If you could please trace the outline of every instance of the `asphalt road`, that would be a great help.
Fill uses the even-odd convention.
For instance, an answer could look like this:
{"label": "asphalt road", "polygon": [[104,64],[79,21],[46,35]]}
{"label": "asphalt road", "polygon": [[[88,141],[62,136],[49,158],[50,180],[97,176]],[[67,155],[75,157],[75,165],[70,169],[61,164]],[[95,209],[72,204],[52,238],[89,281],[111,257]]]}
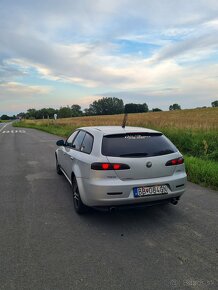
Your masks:
{"label": "asphalt road", "polygon": [[0,289],[49,289],[53,290],[72,289],[150,289],[218,289],[217,263],[218,259],[218,192],[214,191],[189,183],[187,190],[180,202],[177,206],[169,205],[152,207],[141,210],[132,210],[109,213],[90,211],[86,216],[79,216],[74,212],[72,195],[70,186],[64,177],[56,175],[54,153],[58,137],[31,129],[14,128],[10,125],[0,124]]}

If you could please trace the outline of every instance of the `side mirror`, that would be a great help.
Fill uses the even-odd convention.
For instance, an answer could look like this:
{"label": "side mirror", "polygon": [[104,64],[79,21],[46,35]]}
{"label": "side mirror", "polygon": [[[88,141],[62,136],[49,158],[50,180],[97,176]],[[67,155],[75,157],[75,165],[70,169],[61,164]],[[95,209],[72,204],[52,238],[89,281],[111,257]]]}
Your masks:
{"label": "side mirror", "polygon": [[63,140],[58,140],[56,143],[57,146],[65,146],[65,141]]}

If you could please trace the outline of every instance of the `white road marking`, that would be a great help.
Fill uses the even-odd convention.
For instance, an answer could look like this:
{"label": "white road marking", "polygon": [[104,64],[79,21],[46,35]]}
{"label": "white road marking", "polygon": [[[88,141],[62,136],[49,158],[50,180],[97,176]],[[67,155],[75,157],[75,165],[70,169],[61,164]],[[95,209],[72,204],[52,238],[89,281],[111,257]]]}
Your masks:
{"label": "white road marking", "polygon": [[0,133],[5,134],[9,134],[12,133],[10,134],[19,133],[23,134],[27,132],[24,130],[12,130],[10,131],[4,131]]}
{"label": "white road marking", "polygon": [[9,123],[5,124],[0,130],[0,132],[3,131],[3,130]]}

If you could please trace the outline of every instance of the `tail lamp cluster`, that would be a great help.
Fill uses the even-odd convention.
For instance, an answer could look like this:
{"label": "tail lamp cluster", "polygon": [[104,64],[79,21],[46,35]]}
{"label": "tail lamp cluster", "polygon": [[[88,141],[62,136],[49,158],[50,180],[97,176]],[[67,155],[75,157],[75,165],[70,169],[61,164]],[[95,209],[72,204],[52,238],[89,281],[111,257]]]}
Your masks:
{"label": "tail lamp cluster", "polygon": [[97,163],[92,163],[91,165],[91,169],[96,170],[123,170],[130,169],[129,165],[118,163],[105,163],[95,162]]}
{"label": "tail lamp cluster", "polygon": [[175,159],[170,160],[164,165],[169,166],[179,165],[184,163],[184,158],[180,157]]}
{"label": "tail lamp cluster", "polygon": [[[96,162],[91,164],[91,169],[96,170],[101,170],[105,171],[110,170],[123,170],[130,169],[130,166],[126,164],[118,163],[106,163]],[[172,166],[179,165],[184,163],[184,159],[181,157],[167,161],[166,166]]]}

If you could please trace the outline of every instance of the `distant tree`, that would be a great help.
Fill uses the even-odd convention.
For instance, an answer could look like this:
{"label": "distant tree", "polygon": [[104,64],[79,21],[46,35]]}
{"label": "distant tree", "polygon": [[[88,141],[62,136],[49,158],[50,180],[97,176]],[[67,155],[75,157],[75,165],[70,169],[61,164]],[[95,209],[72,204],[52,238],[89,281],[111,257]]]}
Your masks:
{"label": "distant tree", "polygon": [[143,112],[148,112],[149,110],[148,106],[145,102],[143,105],[142,103],[142,108]]}
{"label": "distant tree", "polygon": [[4,114],[1,116],[1,120],[10,120],[10,117],[8,115]]}
{"label": "distant tree", "polygon": [[146,103],[142,104],[129,103],[125,105],[125,113],[137,113],[148,112],[148,107]]}
{"label": "distant tree", "polygon": [[93,115],[89,108],[85,108],[84,110],[84,114],[85,116],[89,116],[94,115],[94,113]]}
{"label": "distant tree", "polygon": [[37,110],[33,108],[31,108],[27,110],[26,117],[30,119],[35,119],[36,117]]}
{"label": "distant tree", "polygon": [[43,108],[39,110],[33,109],[28,109],[26,114],[26,118],[33,119],[39,119],[46,118],[50,117],[48,118],[53,118],[55,113],[58,111],[52,108]]}
{"label": "distant tree", "polygon": [[17,114],[17,118],[26,118],[26,114],[27,113],[21,112]]}
{"label": "distant tree", "polygon": [[57,112],[59,118],[67,118],[72,117],[72,111],[70,107],[68,106],[66,107],[61,107],[58,112],[58,114]]}
{"label": "distant tree", "polygon": [[162,111],[162,110],[158,108],[154,108],[153,107],[152,112],[157,112]]}
{"label": "distant tree", "polygon": [[169,106],[169,109],[170,111],[175,110],[181,110],[181,106],[175,103],[175,104]]}
{"label": "distant tree", "polygon": [[196,107],[193,109],[202,109],[209,108],[207,106],[204,106],[200,107]]}
{"label": "distant tree", "polygon": [[113,97],[105,97],[101,99],[93,102],[89,107],[90,108],[85,110],[85,114],[92,115],[107,115],[120,114],[124,112],[124,106],[123,101],[124,100]]}
{"label": "distant tree", "polygon": [[211,103],[212,107],[218,107],[218,100],[215,101]]}
{"label": "distant tree", "polygon": [[71,106],[72,114],[73,117],[78,117],[83,115],[83,113],[81,109],[81,106],[80,106],[76,104],[75,104]]}
{"label": "distant tree", "polygon": [[48,115],[48,110],[45,108],[41,108],[43,109],[37,110],[36,114],[36,118],[39,119],[48,118],[49,114]]}
{"label": "distant tree", "polygon": [[36,119],[41,119],[45,118],[46,115],[44,114],[46,113],[44,109],[39,109],[41,110],[37,110],[36,113]]}
{"label": "distant tree", "polygon": [[53,108],[48,108],[46,109],[47,111],[47,116],[49,116],[49,118],[54,118],[54,114],[57,114],[58,110],[57,110]]}

